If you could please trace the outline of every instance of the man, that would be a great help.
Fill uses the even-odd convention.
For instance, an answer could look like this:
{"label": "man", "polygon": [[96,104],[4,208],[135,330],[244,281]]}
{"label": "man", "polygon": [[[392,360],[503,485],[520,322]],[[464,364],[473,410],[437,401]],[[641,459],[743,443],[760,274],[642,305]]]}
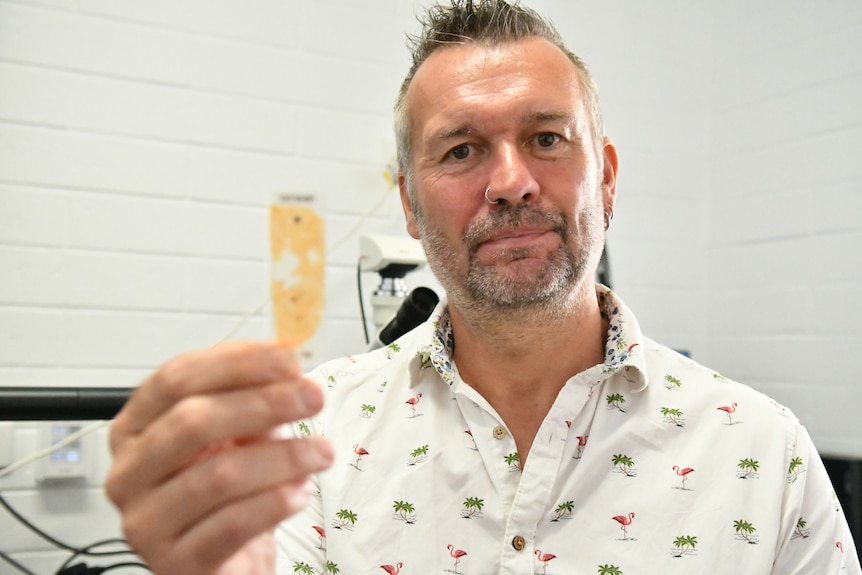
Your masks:
{"label": "man", "polygon": [[[643,336],[631,311],[609,290],[592,282],[616,197],[617,153],[603,131],[594,88],[584,64],[567,51],[552,28],[531,11],[495,0],[432,8],[396,106],[401,192],[409,233],[420,239],[448,297],[429,320],[388,348],[327,363],[303,379],[290,353],[273,344],[233,344],[176,358],[144,383],[115,422],[110,439],[116,458],[106,488],[123,513],[126,536],[157,573],[270,573],[273,568],[273,528],[288,516],[277,533],[285,573],[705,573],[788,574],[861,573],[853,544],[828,479],[807,434],[788,411],[753,390],[723,378]],[[273,432],[284,422],[295,422],[294,440]]]}

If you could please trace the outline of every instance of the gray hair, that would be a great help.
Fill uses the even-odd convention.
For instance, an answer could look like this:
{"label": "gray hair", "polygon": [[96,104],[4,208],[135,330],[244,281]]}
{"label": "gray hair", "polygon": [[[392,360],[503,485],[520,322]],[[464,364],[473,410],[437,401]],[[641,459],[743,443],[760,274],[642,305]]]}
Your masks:
{"label": "gray hair", "polygon": [[412,200],[413,193],[412,178],[412,152],[411,129],[406,94],[417,70],[433,52],[444,46],[473,42],[493,45],[533,38],[544,39],[560,49],[572,62],[578,71],[585,104],[590,115],[590,125],[595,148],[600,158],[604,133],[603,121],[598,99],[597,88],[584,62],[567,48],[553,25],[533,10],[505,0],[451,0],[451,6],[438,5],[430,7],[421,22],[422,32],[415,36],[407,36],[412,55],[412,65],[402,84],[394,106],[394,126],[396,139],[398,166],[405,179]]}

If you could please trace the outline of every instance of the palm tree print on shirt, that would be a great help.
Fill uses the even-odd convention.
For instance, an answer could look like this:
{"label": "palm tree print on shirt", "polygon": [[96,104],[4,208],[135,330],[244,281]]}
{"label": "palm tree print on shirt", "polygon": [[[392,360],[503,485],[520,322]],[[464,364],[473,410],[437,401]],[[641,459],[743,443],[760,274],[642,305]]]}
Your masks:
{"label": "palm tree print on shirt", "polygon": [[674,549],[672,552],[672,557],[682,557],[688,554],[694,554],[697,543],[697,536],[686,535],[677,537],[674,541]]}
{"label": "palm tree print on shirt", "polygon": [[517,452],[512,452],[504,457],[506,464],[509,465],[509,471],[520,471],[521,469],[519,455]]}
{"label": "palm tree print on shirt", "polygon": [[404,501],[394,501],[393,506],[397,519],[400,519],[408,524],[413,524],[416,522],[415,509],[412,503]]}
{"label": "palm tree print on shirt", "polygon": [[789,464],[788,475],[787,479],[788,483],[794,483],[799,477],[803,473],[804,469],[803,460],[799,457],[794,457]]}
{"label": "palm tree print on shirt", "polygon": [[602,565],[598,566],[598,575],[624,575],[620,568],[614,565],[605,564],[607,565]]}
{"label": "palm tree print on shirt", "polygon": [[464,508],[461,512],[461,516],[468,519],[475,517],[482,517],[482,509],[484,505],[484,500],[477,497],[467,497],[463,503]]}
{"label": "palm tree print on shirt", "polygon": [[635,463],[629,455],[621,454],[615,454],[611,460],[615,470],[624,474],[628,477],[634,477],[637,473],[632,469]]}
{"label": "palm tree print on shirt", "polygon": [[429,445],[423,445],[413,450],[410,454],[410,458],[406,465],[413,466],[423,461],[427,458],[428,451],[429,449]]}
{"label": "palm tree print on shirt", "polygon": [[574,502],[570,500],[559,504],[555,509],[553,513],[553,516],[550,521],[553,522],[557,522],[563,520],[571,519],[573,514]]}
{"label": "palm tree print on shirt", "polygon": [[308,426],[305,422],[300,422],[298,425],[300,431],[302,435],[306,437],[310,437],[311,436],[311,432],[309,427]]}
{"label": "palm tree print on shirt", "polygon": [[740,519],[734,521],[734,529],[737,534],[737,538],[751,544],[757,544],[758,536],[754,535],[756,528],[748,521]]}
{"label": "palm tree print on shirt", "polygon": [[336,514],[336,520],[333,521],[333,527],[337,529],[347,529],[349,530],[353,528],[358,520],[358,515],[354,512],[348,509],[340,509]]}
{"label": "palm tree print on shirt", "polygon": [[741,479],[747,479],[751,478],[755,479],[759,477],[758,471],[759,469],[759,461],[749,458],[741,459],[737,466],[741,471],[737,472],[737,476]]}
{"label": "palm tree print on shirt", "polygon": [[679,379],[675,377],[670,374],[666,374],[665,377],[666,382],[665,387],[668,389],[672,390],[681,388],[682,383]]}
{"label": "palm tree print on shirt", "polygon": [[368,404],[362,404],[361,409],[361,414],[360,412],[361,417],[365,418],[370,419],[376,410],[376,406]]}
{"label": "palm tree print on shirt", "polygon": [[395,342],[389,344],[386,348],[386,355],[387,359],[392,359],[393,356],[401,351],[400,346]]}
{"label": "palm tree print on shirt", "polygon": [[314,569],[309,565],[303,562],[295,562],[293,566],[293,572],[303,575],[314,575],[315,573]]}
{"label": "palm tree print on shirt", "polygon": [[326,572],[327,574],[336,575],[341,572],[337,564],[332,561],[327,561],[326,568]]}
{"label": "palm tree print on shirt", "polygon": [[807,529],[807,522],[804,518],[800,517],[798,520],[791,539],[804,538],[802,539],[809,537],[810,533],[810,529]]}
{"label": "palm tree print on shirt", "polygon": [[623,413],[627,412],[627,408],[623,407],[626,401],[624,395],[617,393],[606,395],[606,401],[608,409],[615,409]]}
{"label": "palm tree print on shirt", "polygon": [[685,426],[685,421],[686,420],[682,419],[683,413],[681,410],[675,408],[665,407],[661,407],[661,412],[664,417],[664,421],[672,424],[676,426],[681,428]]}

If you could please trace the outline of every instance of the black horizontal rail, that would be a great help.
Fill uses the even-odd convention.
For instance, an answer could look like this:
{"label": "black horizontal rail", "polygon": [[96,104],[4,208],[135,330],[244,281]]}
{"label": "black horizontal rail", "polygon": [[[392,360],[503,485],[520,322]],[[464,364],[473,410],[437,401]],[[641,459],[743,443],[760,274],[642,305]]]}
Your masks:
{"label": "black horizontal rail", "polygon": [[70,420],[106,420],[113,419],[131,395],[133,388],[120,388],[8,387],[0,387],[0,421],[47,421]]}

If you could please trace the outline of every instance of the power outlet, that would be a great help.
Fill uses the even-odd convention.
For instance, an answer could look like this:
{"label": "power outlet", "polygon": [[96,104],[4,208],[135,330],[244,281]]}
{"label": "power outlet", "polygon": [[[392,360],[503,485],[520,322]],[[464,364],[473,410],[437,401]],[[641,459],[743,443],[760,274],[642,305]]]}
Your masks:
{"label": "power outlet", "polygon": [[[37,465],[36,474],[37,481],[41,483],[59,482],[83,480],[86,473],[85,463],[86,457],[84,438],[80,437],[53,451],[51,454],[40,459]],[[81,422],[62,422],[58,421],[46,424],[42,431],[42,446],[47,448],[56,445],[81,431],[82,427]]]}

